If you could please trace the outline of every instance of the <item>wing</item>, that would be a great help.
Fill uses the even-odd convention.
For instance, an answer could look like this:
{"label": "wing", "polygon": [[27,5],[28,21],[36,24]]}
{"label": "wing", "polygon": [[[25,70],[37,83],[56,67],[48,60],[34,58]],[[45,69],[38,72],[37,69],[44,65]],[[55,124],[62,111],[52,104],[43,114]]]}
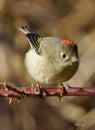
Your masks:
{"label": "wing", "polygon": [[24,33],[28,40],[30,44],[31,47],[31,44],[38,53],[38,51],[40,45],[38,41],[38,40],[40,37],[38,34],[33,31],[31,26],[29,25],[25,26],[23,26],[19,27],[19,31],[20,30]]}

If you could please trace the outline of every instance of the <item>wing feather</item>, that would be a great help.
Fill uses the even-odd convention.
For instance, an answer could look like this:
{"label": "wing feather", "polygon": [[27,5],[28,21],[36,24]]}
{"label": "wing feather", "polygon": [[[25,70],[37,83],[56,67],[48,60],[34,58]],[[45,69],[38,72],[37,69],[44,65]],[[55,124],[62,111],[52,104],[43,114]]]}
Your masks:
{"label": "wing feather", "polygon": [[19,27],[19,31],[20,30],[24,33],[28,40],[31,46],[32,45],[36,51],[38,51],[40,45],[38,41],[38,40],[40,37],[38,34],[33,31],[31,26],[29,25],[25,26],[23,26]]}

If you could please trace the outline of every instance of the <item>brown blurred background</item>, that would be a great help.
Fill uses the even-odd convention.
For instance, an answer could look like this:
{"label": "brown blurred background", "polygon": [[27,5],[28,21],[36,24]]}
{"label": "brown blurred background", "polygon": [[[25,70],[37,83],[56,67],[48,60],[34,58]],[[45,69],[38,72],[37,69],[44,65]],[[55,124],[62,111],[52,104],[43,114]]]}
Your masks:
{"label": "brown blurred background", "polygon": [[[86,87],[95,86],[95,0],[52,0],[0,0],[0,81],[6,81],[17,86],[26,86],[31,84],[31,80],[25,68],[24,63],[24,57],[26,52],[28,51],[29,47],[28,43],[24,35],[17,30],[18,25],[19,26],[28,24],[32,25],[33,29],[37,32],[42,36],[54,36],[67,39],[68,38],[73,40],[77,42],[79,48],[80,62],[80,66],[78,71],[74,77],[68,82],[71,86]],[[18,105],[17,101],[13,101],[11,105],[8,105],[8,100],[0,98],[0,130],[72,130],[76,129],[80,130],[84,129],[85,130],[95,130],[95,97],[63,97],[60,103],[58,99],[53,97],[45,100],[32,98],[23,99]],[[74,127],[76,124],[77,128]]]}

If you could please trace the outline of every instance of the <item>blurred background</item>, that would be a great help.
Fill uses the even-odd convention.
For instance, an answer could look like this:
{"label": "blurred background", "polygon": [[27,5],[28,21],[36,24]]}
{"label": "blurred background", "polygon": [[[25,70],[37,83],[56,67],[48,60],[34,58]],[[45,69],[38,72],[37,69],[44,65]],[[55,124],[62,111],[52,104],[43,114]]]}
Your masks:
{"label": "blurred background", "polygon": [[[80,65],[79,69],[74,77],[68,82],[70,86],[83,87],[95,87],[95,0],[59,0],[61,1],[55,0],[0,0],[0,81],[7,81],[7,82],[17,86],[27,86],[31,84],[31,80],[28,74],[24,65],[24,57],[29,48],[29,45],[24,35],[16,29],[19,26],[28,24],[32,26],[34,30],[42,36],[54,36],[66,39],[70,39],[76,41],[79,47]],[[58,98],[54,97],[48,98],[45,100],[33,98],[24,98],[18,105],[17,100],[13,101],[11,105],[8,104],[8,100],[0,98],[0,129],[3,130],[63,130],[95,130],[95,97],[79,97],[63,97],[60,103]]]}

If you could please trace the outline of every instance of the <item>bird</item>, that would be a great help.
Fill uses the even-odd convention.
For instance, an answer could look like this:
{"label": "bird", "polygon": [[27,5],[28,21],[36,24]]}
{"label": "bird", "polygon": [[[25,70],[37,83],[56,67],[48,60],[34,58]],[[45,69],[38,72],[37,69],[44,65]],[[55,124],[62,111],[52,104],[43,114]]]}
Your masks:
{"label": "bird", "polygon": [[23,25],[25,26],[20,26],[19,29],[26,37],[30,46],[30,48],[28,52],[26,52],[25,57],[25,64],[27,71],[32,79],[34,79],[34,81],[43,84],[56,84],[68,81],[70,79],[71,79],[78,69],[79,65],[79,61],[78,48],[77,44],[73,41],[68,39],[61,39],[63,38],[49,36],[45,37],[40,36],[39,34],[34,31],[33,30],[31,25]]}

